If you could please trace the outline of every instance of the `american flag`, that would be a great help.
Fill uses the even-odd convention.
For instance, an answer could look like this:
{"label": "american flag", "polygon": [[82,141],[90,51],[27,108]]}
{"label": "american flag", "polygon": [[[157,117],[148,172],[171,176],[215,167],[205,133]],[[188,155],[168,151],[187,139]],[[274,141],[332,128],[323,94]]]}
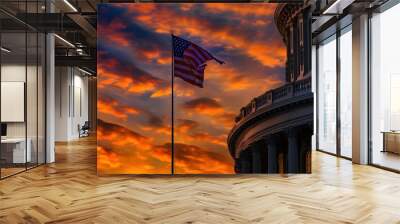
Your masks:
{"label": "american flag", "polygon": [[217,59],[213,56],[207,51],[195,44],[182,38],[172,35],[173,48],[174,60],[173,68],[174,72],[174,76],[181,78],[185,81],[197,86],[203,88],[204,75],[204,71],[206,66],[206,62],[210,60],[215,60],[222,65],[224,62]]}

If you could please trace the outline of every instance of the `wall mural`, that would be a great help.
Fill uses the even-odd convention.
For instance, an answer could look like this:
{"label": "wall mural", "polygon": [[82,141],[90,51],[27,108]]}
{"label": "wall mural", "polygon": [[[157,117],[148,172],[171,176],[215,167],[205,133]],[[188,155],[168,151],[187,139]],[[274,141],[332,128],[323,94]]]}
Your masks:
{"label": "wall mural", "polygon": [[[266,173],[310,172],[310,148],[311,134],[307,135],[295,128],[289,128],[285,121],[290,118],[292,125],[304,126],[304,122],[293,124],[299,119],[290,117],[285,110],[291,110],[293,101],[286,103],[286,99],[300,95],[307,100],[305,90],[311,93],[308,85],[310,79],[303,75],[295,80],[288,80],[286,69],[287,51],[283,37],[278,30],[274,17],[278,4],[231,4],[209,3],[197,4],[113,3],[98,5],[98,129],[97,168],[99,174],[203,174]],[[171,72],[175,73],[173,93],[171,87]],[[278,102],[287,109],[277,111],[276,106]],[[312,114],[312,97],[310,109],[302,119]],[[173,94],[174,116],[172,124],[172,98]],[[299,134],[308,141],[301,141]]]}

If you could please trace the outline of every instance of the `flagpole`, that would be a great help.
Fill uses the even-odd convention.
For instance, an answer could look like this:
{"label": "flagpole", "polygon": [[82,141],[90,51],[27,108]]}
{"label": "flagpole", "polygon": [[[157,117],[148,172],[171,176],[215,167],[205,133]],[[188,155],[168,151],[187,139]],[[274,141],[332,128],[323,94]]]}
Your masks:
{"label": "flagpole", "polygon": [[171,78],[171,174],[174,175],[174,54],[173,37],[173,33],[171,33],[172,43],[172,61],[171,66],[172,64],[171,73],[172,77]]}

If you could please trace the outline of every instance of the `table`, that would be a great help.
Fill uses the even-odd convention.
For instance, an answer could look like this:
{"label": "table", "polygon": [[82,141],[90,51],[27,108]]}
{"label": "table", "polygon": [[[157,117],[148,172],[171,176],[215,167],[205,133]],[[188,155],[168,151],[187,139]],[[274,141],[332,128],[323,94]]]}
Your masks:
{"label": "table", "polygon": [[384,132],[380,132],[383,133],[383,151],[381,152],[390,152],[398,154],[400,154],[400,131],[388,131]]}
{"label": "table", "polygon": [[[2,153],[1,151],[2,158],[5,158],[6,162],[17,164],[29,162],[31,162],[31,145],[32,143],[30,138],[24,139],[26,138],[4,138],[6,139],[1,139],[1,147]],[[28,143],[25,152],[25,146],[26,142]]]}

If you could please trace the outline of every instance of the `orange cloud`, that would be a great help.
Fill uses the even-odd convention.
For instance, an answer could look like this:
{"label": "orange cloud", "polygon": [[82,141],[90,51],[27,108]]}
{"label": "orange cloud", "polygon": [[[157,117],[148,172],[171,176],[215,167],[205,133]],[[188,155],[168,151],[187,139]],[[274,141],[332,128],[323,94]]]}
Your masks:
{"label": "orange cloud", "polygon": [[171,94],[171,87],[167,86],[168,87],[163,87],[159,88],[155,91],[152,93],[150,97],[153,98],[161,97],[166,96],[170,96]]}
{"label": "orange cloud", "polygon": [[[171,63],[171,58],[168,52],[163,52],[159,49],[154,49],[139,47],[137,42],[130,36],[128,32],[124,31],[127,27],[123,20],[117,19],[113,19],[110,23],[106,24],[101,24],[98,31],[99,35],[105,41],[113,44],[122,48],[127,48],[131,49],[132,54],[136,54],[140,58],[144,59],[150,62],[154,61],[162,65]],[[155,7],[144,6],[145,10],[142,12],[146,12]]]}
{"label": "orange cloud", "polygon": [[203,4],[207,11],[207,12],[214,13],[221,13],[226,12],[233,13],[239,16],[245,16],[249,15],[256,16],[262,16],[262,17],[275,15],[274,14],[276,6],[273,4],[256,4],[243,6],[242,4],[212,3]]}
{"label": "orange cloud", "polygon": [[130,41],[125,37],[124,32],[121,31],[126,28],[126,24],[123,21],[119,20],[113,20],[108,24],[99,26],[98,33],[106,40],[110,42],[112,42],[123,47],[126,47],[130,45]]}
{"label": "orange cloud", "polygon": [[120,105],[117,101],[113,100],[106,101],[102,99],[98,99],[97,104],[97,108],[99,113],[101,113],[112,116],[119,119],[126,120],[127,120],[129,115],[135,115],[139,113],[139,110],[135,108],[126,106]]}
{"label": "orange cloud", "polygon": [[[132,12],[116,16],[111,25],[104,24],[99,30],[103,42],[107,48],[116,48],[127,53],[132,52],[132,57],[140,59],[139,65],[146,62],[146,68],[162,73],[167,64],[171,63],[169,48],[164,52],[164,40],[172,27],[175,33],[197,42],[207,49],[225,49],[224,54],[233,53],[235,57],[223,58],[227,63],[225,67],[213,62],[208,64],[206,74],[207,89],[197,89],[190,85],[179,80],[175,83],[174,95],[180,96],[177,102],[187,101],[181,105],[177,104],[177,116],[175,128],[175,150],[176,172],[181,173],[233,173],[233,162],[226,145],[227,131],[233,127],[240,102],[245,101],[280,83],[274,74],[255,74],[247,68],[248,64],[270,68],[283,67],[286,59],[286,51],[280,37],[275,39],[275,32],[271,36],[256,32],[250,36],[251,30],[271,30],[274,7],[269,4],[250,4],[245,6],[237,4],[182,4],[173,6],[148,3],[144,4],[121,4],[120,7],[127,8]],[[171,128],[164,110],[154,111],[154,116],[143,108],[138,114],[145,116],[131,116],[129,127],[105,122],[99,122],[99,135],[98,159],[99,173],[170,173],[171,151],[170,138]],[[163,80],[131,70],[121,61],[110,60],[105,56],[99,63],[98,89],[103,95],[114,94],[119,97],[136,97],[141,94],[148,94],[147,104],[150,108],[160,101],[168,102],[171,91],[169,84],[169,69]],[[121,111],[119,106],[104,100],[100,104],[103,118],[115,117],[120,124],[124,124],[127,116],[135,115],[135,111]],[[135,34],[126,29],[130,23],[135,23],[149,31],[150,41],[145,40],[144,34],[136,39]],[[233,16],[227,21],[214,22],[217,14]],[[245,58],[242,66],[230,66],[239,58]],[[204,9],[203,13],[195,15],[191,10]],[[216,88],[224,92],[217,93],[208,88]],[[263,70],[279,71],[279,69],[267,69]],[[210,19],[203,18],[208,14]],[[232,98],[238,96],[237,101]],[[178,116],[186,118],[180,120]],[[145,121],[148,115],[149,121]]]}
{"label": "orange cloud", "polygon": [[100,146],[97,146],[97,167],[101,169],[103,169],[112,168],[112,169],[120,167],[121,165],[118,155],[115,153],[107,151],[104,147]]}
{"label": "orange cloud", "polygon": [[[99,120],[98,133],[98,145],[97,149],[98,155],[97,159],[98,169],[100,174],[122,173],[136,174],[134,173],[170,173],[171,151],[171,144],[167,143],[163,145],[155,145],[151,139],[136,133],[122,126],[106,122]],[[175,143],[175,167],[178,173],[234,173],[233,168],[233,161],[225,151],[219,152],[193,145],[180,143]],[[191,123],[186,121],[185,125]]]}
{"label": "orange cloud", "polygon": [[202,97],[185,102],[182,106],[183,109],[188,112],[189,115],[193,115],[195,113],[211,118],[210,122],[216,124],[217,124],[229,129],[233,127],[235,115],[235,113],[227,110],[216,100],[212,98]]}
{"label": "orange cloud", "polygon": [[157,88],[161,85],[161,81],[151,77],[147,76],[139,76],[134,78],[133,74],[123,73],[118,73],[111,71],[109,71],[100,64],[97,69],[98,77],[98,88],[101,89],[110,86],[120,89],[120,90],[128,93],[141,94],[154,91],[158,91]]}
{"label": "orange cloud", "polygon": [[[175,167],[176,173],[185,174],[229,174],[234,173],[233,166],[233,162],[229,155],[207,150],[194,145],[185,144],[181,143],[175,143],[174,150],[175,148]],[[165,149],[169,149],[171,146],[169,143],[162,146],[157,147],[155,151],[158,157],[162,157],[166,151]]]}
{"label": "orange cloud", "polygon": [[262,74],[256,75],[254,74],[250,75],[241,71],[237,71],[235,68],[227,66],[221,66],[213,64],[210,64],[207,69],[208,69],[207,78],[212,80],[214,79],[223,86],[224,91],[233,91],[254,89],[267,90],[275,87],[281,84],[283,82],[277,77],[273,74]]}
{"label": "orange cloud", "polygon": [[170,173],[170,160],[167,160],[170,150],[166,148],[162,149],[157,149],[159,153],[155,153],[154,151],[157,147],[151,138],[139,134],[122,126],[99,120],[98,125],[97,137],[98,141],[98,146],[97,150],[98,154],[97,161],[99,174],[111,174],[115,173],[122,174],[151,174]]}
{"label": "orange cloud", "polygon": [[[176,12],[165,7],[157,7],[145,12],[140,11],[141,7],[132,6],[129,9],[137,15],[135,19],[159,33],[170,33],[172,29],[178,35],[197,37],[204,41],[204,45],[209,46],[208,40],[217,46],[223,46],[228,49],[237,49],[243,52],[253,59],[258,61],[263,65],[271,68],[276,67],[284,66],[286,58],[286,48],[281,40],[266,39],[268,40],[254,38],[250,42],[248,36],[238,33],[236,27],[227,26],[221,27],[217,27],[204,19],[193,16],[181,14],[177,14]],[[232,11],[241,15],[246,15],[253,12],[253,11],[260,14],[273,12],[275,8],[265,4],[259,5],[255,4],[246,6],[241,5],[233,6],[224,6],[220,4],[214,9],[219,11],[223,10]],[[123,3],[120,7],[125,7]]]}
{"label": "orange cloud", "polygon": [[171,127],[169,126],[155,126],[145,125],[140,128],[145,131],[150,131],[161,134],[167,135],[171,135]]}
{"label": "orange cloud", "polygon": [[226,129],[230,129],[234,126],[235,122],[236,113],[232,112],[226,112],[219,116],[215,118],[217,119],[213,122],[216,124],[218,124],[226,128]]}
{"label": "orange cloud", "polygon": [[[115,146],[137,145],[138,146],[140,145],[142,149],[150,149],[152,146],[152,139],[141,135],[123,127],[113,124],[102,121],[100,122],[99,123],[99,129],[97,132],[97,138],[103,141],[109,141]],[[115,140],[120,139],[117,141]]]}
{"label": "orange cloud", "polygon": [[177,84],[175,89],[174,94],[176,94],[176,96],[183,97],[188,97],[193,96],[195,92],[193,87],[191,85],[189,89],[186,84],[185,87],[183,85]]}
{"label": "orange cloud", "polygon": [[[178,83],[175,84],[174,92],[174,96],[183,97],[189,97],[194,95],[194,90],[192,86],[182,85]],[[153,98],[168,96],[172,95],[171,94],[171,86],[169,85],[164,87],[159,87],[152,93],[150,97]]]}
{"label": "orange cloud", "polygon": [[140,58],[146,59],[147,61],[151,62],[155,62],[162,65],[169,64],[171,63],[171,56],[164,56],[167,55],[167,52],[163,52],[159,49],[155,49],[151,50],[151,49],[140,48],[135,47],[134,49],[135,51],[134,52],[140,56]]}
{"label": "orange cloud", "polygon": [[214,99],[203,97],[204,98],[199,98],[186,102],[183,106],[184,109],[190,112],[194,112],[205,115],[219,115],[225,112],[224,111],[224,110],[220,104]]}
{"label": "orange cloud", "polygon": [[192,3],[183,3],[180,5],[180,9],[183,11],[190,11],[194,6],[194,4]]}
{"label": "orange cloud", "polygon": [[198,122],[192,120],[184,119],[178,119],[177,124],[174,130],[176,139],[177,141],[187,143],[193,144],[196,143],[205,145],[206,144],[212,144],[220,146],[226,146],[226,140],[227,136],[224,134],[215,136],[210,134],[206,132],[202,132],[195,129],[198,129],[200,125]]}
{"label": "orange cloud", "polygon": [[[201,142],[205,143],[218,145],[222,146],[226,146],[227,145],[226,141],[227,137],[226,135],[221,135],[217,136],[211,135],[208,133],[194,133],[196,134],[189,135],[187,136],[191,142]],[[186,142],[185,140],[184,142]]]}
{"label": "orange cloud", "polygon": [[110,35],[109,33],[109,40],[115,43],[116,44],[120,45],[124,47],[126,47],[130,45],[130,43],[128,39],[123,36],[119,35],[115,33],[111,33]]}
{"label": "orange cloud", "polygon": [[175,130],[176,130],[176,132],[180,134],[184,133],[188,133],[198,127],[199,125],[198,123],[192,120],[184,119],[179,119],[178,122],[178,124]]}
{"label": "orange cloud", "polygon": [[155,80],[147,79],[148,80],[145,79],[141,80],[133,80],[127,91],[131,93],[143,93],[151,91],[153,91],[156,89],[157,83]]}
{"label": "orange cloud", "polygon": [[156,59],[157,63],[162,65],[171,64],[171,57],[163,57],[161,56]]}
{"label": "orange cloud", "polygon": [[121,7],[126,7],[130,9],[131,10],[137,10],[141,12],[146,14],[150,14],[157,10],[157,5],[155,4],[149,3],[151,4],[132,4],[128,3],[128,4],[123,3],[119,5],[123,6]]}

